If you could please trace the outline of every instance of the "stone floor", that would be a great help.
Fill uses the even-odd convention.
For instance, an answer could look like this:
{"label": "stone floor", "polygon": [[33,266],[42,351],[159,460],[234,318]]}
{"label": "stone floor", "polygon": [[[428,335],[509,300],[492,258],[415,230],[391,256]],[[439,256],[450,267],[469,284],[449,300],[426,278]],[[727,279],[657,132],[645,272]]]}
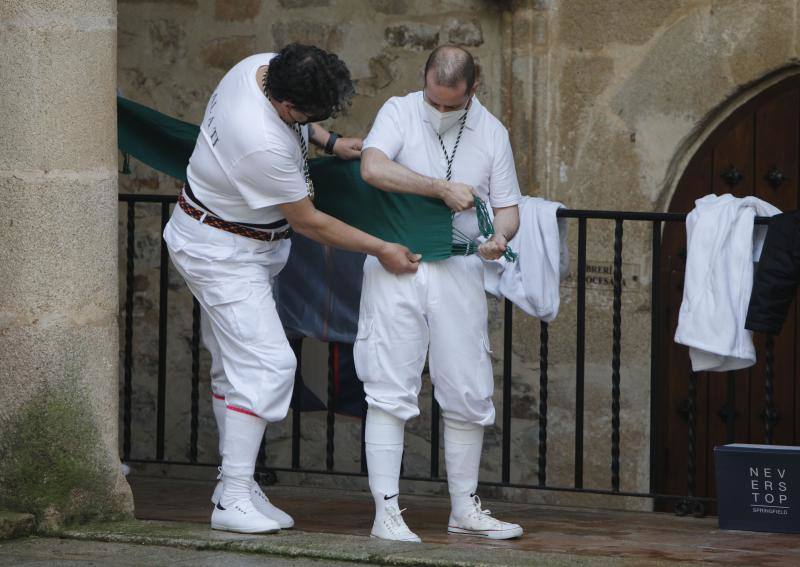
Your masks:
{"label": "stone floor", "polygon": [[106,565],[117,567],[158,566],[214,567],[222,565],[229,567],[317,567],[322,565],[334,567],[351,567],[359,564],[351,562],[324,561],[302,558],[270,557],[267,563],[263,556],[250,553],[225,551],[209,551],[176,548],[159,545],[146,545],[127,543],[116,543],[50,538],[32,537],[8,541],[0,541],[0,565],[20,567],[50,566],[71,567]]}
{"label": "stone floor", "polygon": [[[520,523],[526,530],[521,539],[501,542],[447,535],[445,529],[448,513],[448,501],[438,498],[406,496],[401,499],[408,525],[421,536],[426,545],[401,544],[403,557],[435,557],[447,564],[446,557],[459,558],[459,563],[526,564],[535,557],[549,557],[548,564],[562,558],[568,564],[642,564],[709,563],[732,565],[800,565],[800,537],[791,535],[722,531],[717,528],[716,518],[680,518],[670,514],[545,506],[502,502],[485,502],[484,506],[503,519]],[[397,551],[392,547],[382,556],[379,544],[367,538],[371,524],[372,501],[368,494],[351,491],[276,485],[266,490],[272,501],[292,514],[296,521],[296,529],[274,536],[247,536],[246,545],[277,549],[286,542],[309,550],[309,557],[380,562]],[[214,482],[160,479],[131,476],[129,480],[133,489],[138,519],[200,524],[191,530],[190,542],[209,532],[211,539],[220,540],[220,534],[206,529],[211,509],[209,499]],[[344,550],[341,555],[312,554],[315,545],[324,551],[336,547]],[[136,528],[133,532],[153,534],[153,529]],[[128,541],[115,537],[105,538],[111,541]],[[142,544],[159,540],[141,539]],[[103,527],[94,527],[95,533],[101,532]],[[127,527],[119,533],[132,533]]]}

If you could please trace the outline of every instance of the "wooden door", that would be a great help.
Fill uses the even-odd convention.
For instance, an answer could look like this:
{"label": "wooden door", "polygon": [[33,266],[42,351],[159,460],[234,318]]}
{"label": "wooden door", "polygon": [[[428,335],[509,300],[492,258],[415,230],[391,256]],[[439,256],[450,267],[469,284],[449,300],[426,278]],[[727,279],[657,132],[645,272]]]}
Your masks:
{"label": "wooden door", "polygon": [[[661,282],[664,295],[662,359],[664,363],[660,381],[659,414],[664,423],[659,436],[657,483],[659,493],[686,494],[689,483],[694,481],[694,496],[715,496],[713,447],[730,442],[765,443],[765,400],[764,387],[765,338],[757,333],[754,338],[758,352],[758,363],[750,369],[727,373],[698,373],[692,380],[688,349],[673,342],[682,296],[686,254],[686,237],[684,223],[667,223],[663,233]],[[800,78],[790,78],[746,103],[719,126],[691,160],[680,181],[669,208],[670,212],[690,212],[696,199],[711,193],[731,193],[738,197],[754,195],[786,211],[798,209],[798,180],[800,176]],[[800,362],[797,324],[800,307],[796,298],[791,314],[780,335],[775,338],[774,399],[776,418],[773,427],[773,444],[800,444],[800,418],[796,418],[800,405]],[[690,412],[694,414],[694,437],[690,439],[688,421]],[[689,475],[690,448],[694,456],[694,476]],[[689,397],[691,383],[696,388],[693,407]],[[662,510],[674,504],[661,503]]]}

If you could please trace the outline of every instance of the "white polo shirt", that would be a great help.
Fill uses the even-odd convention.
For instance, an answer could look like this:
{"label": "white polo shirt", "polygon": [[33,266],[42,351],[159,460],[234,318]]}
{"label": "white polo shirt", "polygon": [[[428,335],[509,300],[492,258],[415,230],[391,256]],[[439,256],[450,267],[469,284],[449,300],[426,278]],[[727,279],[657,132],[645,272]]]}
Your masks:
{"label": "white polo shirt", "polygon": [[[283,122],[257,83],[257,68],[268,64],[275,54],[267,53],[251,56],[236,64],[223,78],[209,100],[196,145],[187,168],[187,177],[194,195],[215,214],[226,220],[257,224],[267,224],[284,218],[277,205],[301,200],[308,195],[303,172],[303,158],[298,135],[290,126]],[[300,128],[308,144],[308,126]]]}
{"label": "white polo shirt", "polygon": [[[452,166],[452,180],[474,186],[479,197],[493,207],[498,208],[516,205],[520,198],[520,190],[516,174],[511,147],[507,130],[474,96],[467,115],[465,126]],[[434,178],[446,179],[447,162],[439,140],[428,119],[422,90],[402,97],[392,97],[381,108],[363,147],[379,149],[390,159],[417,173]],[[474,239],[479,233],[475,208],[455,215],[454,226]],[[448,153],[452,152],[459,128],[458,123],[445,133],[443,140]]]}

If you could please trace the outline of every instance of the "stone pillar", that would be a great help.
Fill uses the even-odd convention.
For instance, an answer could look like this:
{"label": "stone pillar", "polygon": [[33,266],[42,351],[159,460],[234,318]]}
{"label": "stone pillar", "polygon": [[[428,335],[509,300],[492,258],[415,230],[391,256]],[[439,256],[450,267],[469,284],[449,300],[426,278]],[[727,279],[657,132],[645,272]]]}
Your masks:
{"label": "stone pillar", "polygon": [[120,471],[118,452],[118,363],[116,81],[116,2],[112,0],[6,0],[0,4],[0,190],[0,436],[0,508],[34,513],[41,528],[55,527],[67,521],[129,516],[133,508],[130,490]]}
{"label": "stone pillar", "polygon": [[546,148],[547,134],[550,50],[550,33],[552,5],[556,0],[512,0],[509,11],[504,14],[504,50],[505,66],[503,84],[504,106],[504,123],[508,125],[520,184],[523,194],[533,194],[546,197],[548,173]]}

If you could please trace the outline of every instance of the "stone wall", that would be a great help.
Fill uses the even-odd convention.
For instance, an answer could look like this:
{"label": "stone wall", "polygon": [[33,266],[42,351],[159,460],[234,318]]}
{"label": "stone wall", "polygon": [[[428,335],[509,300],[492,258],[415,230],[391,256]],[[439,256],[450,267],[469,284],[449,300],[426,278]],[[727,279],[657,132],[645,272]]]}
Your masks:
{"label": "stone wall", "polygon": [[[409,0],[195,2],[184,0],[155,3],[120,1],[119,81],[124,95],[190,121],[198,121],[208,94],[227,67],[250,52],[271,50],[290,40],[310,41],[338,52],[349,64],[358,87],[351,113],[335,122],[336,130],[353,135],[366,133],[375,112],[387,97],[418,88],[420,67],[429,48],[449,40],[468,44],[481,61],[485,76],[478,96],[509,126],[523,191],[584,209],[665,210],[684,165],[715,123],[767,83],[796,70],[798,0],[516,0],[508,3],[472,0],[426,2]],[[626,222],[623,239],[621,488],[632,492],[649,489],[650,317],[650,226]],[[589,221],[587,260],[593,278],[587,283],[584,469],[586,487],[609,488],[611,441],[611,288],[606,278],[613,259],[613,221]],[[571,486],[573,478],[575,372],[576,282],[572,276],[562,284],[562,311],[549,330],[548,484]],[[514,311],[512,435],[512,482],[536,482],[539,390],[539,323]],[[153,422],[156,336],[143,336],[145,327],[156,323],[158,239],[143,234],[137,242],[137,326],[135,406],[138,430]],[[175,433],[170,451],[185,457],[187,412],[186,307],[179,279],[171,278],[170,329],[180,337],[170,345],[170,405],[181,417],[167,428]],[[410,424],[406,473],[427,475],[427,426],[421,421]],[[121,180],[122,192],[175,192],[175,183],[134,163],[134,174]],[[304,420],[304,465],[322,467],[324,419],[310,416]],[[345,420],[343,431],[337,434],[337,467],[358,469],[358,426]],[[483,479],[499,481],[500,421],[487,434]],[[498,408],[500,399],[502,305],[492,302],[490,323],[496,359]],[[271,427],[271,457],[279,465],[288,463],[286,431]],[[157,234],[158,219],[142,210],[136,222]],[[575,274],[577,223],[571,222],[571,265]],[[208,403],[202,402],[202,425],[213,432]],[[203,437],[205,455],[213,456],[214,436]],[[145,427],[141,445],[152,441]],[[556,499],[552,493],[536,494],[536,498]]]}

